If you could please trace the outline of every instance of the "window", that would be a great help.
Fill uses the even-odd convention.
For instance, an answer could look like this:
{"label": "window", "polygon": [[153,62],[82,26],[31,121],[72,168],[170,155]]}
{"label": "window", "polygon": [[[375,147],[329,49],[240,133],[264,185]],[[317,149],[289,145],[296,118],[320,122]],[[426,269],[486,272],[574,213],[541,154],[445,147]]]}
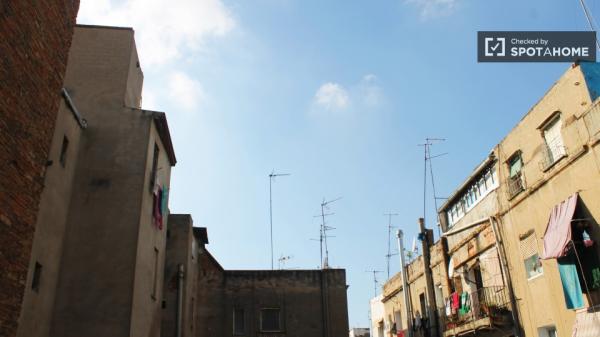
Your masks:
{"label": "window", "polygon": [[38,262],[36,262],[35,265],[33,274],[31,287],[34,291],[38,292],[41,279],[42,267],[42,265]]}
{"label": "window", "polygon": [[240,335],[244,335],[245,333],[245,324],[244,309],[240,308],[234,308],[233,315],[233,335],[239,336]]}
{"label": "window", "polygon": [[460,196],[455,203],[450,205],[446,212],[449,225],[451,227],[493,190],[498,186],[495,171],[495,165],[493,165],[482,172],[479,177],[473,180]]}
{"label": "window", "polygon": [[66,166],[67,152],[69,141],[67,137],[65,135],[63,138],[63,142],[62,142],[60,155],[59,160],[61,165],[64,167]]}
{"label": "window", "polygon": [[261,310],[260,315],[260,325],[261,331],[266,332],[274,332],[281,331],[281,325],[280,308],[266,308]]}
{"label": "window", "polygon": [[546,147],[545,156],[545,163],[544,168],[547,168],[555,162],[566,155],[566,153],[561,134],[561,129],[562,123],[559,115],[546,125],[543,130],[543,136],[545,143]]}
{"label": "window", "polygon": [[156,300],[157,296],[158,286],[158,280],[159,260],[159,250],[156,248],[154,248],[154,260],[153,281],[152,292],[151,296],[153,300]]}
{"label": "window", "polygon": [[157,169],[159,152],[159,148],[157,144],[154,144],[154,149],[152,163],[152,168],[150,178],[150,187],[149,187],[151,192],[153,191],[156,181]]}
{"label": "window", "polygon": [[523,162],[522,161],[521,153],[522,152],[518,151],[510,157],[507,163],[509,172],[508,189],[510,199],[515,196],[525,189],[522,173]]}
{"label": "window", "polygon": [[192,331],[194,330],[195,314],[195,299],[196,298],[192,297],[191,300],[189,312],[190,312],[190,330]]}
{"label": "window", "polygon": [[538,328],[538,336],[541,337],[558,337],[558,335],[555,326],[546,326],[544,327]]}
{"label": "window", "polygon": [[541,261],[537,249],[537,243],[535,235],[533,232],[530,232],[520,239],[520,248],[522,256],[524,260],[524,264],[527,280],[531,279],[535,277],[543,274],[543,269]]}
{"label": "window", "polygon": [[400,311],[394,311],[394,316],[396,328],[397,331],[403,330],[403,326],[402,322],[401,313]]}

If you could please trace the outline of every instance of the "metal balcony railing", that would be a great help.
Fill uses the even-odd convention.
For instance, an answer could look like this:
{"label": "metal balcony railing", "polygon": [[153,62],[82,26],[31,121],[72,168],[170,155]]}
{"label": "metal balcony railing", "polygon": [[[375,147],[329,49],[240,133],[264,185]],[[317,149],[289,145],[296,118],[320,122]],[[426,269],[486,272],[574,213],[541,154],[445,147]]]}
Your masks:
{"label": "metal balcony railing", "polygon": [[507,184],[508,189],[509,199],[511,199],[524,190],[526,186],[524,177],[521,171],[517,173],[513,177],[509,177]]}
{"label": "metal balcony railing", "polygon": [[561,139],[557,139],[551,143],[547,143],[542,149],[542,158],[540,162],[541,169],[544,171],[548,170],[555,163],[560,159],[567,155],[567,148],[563,144]]}
{"label": "metal balcony railing", "polygon": [[[492,325],[497,324],[502,325],[513,322],[510,315],[509,297],[507,289],[503,286],[497,286],[493,287],[485,287],[473,292],[459,295],[460,304],[458,309],[454,309],[440,308],[438,314],[440,321],[440,325],[445,332],[452,329],[459,330],[463,327],[465,331],[471,328],[468,324],[489,318],[487,325]],[[464,299],[466,295],[466,302],[460,299]],[[448,299],[444,302],[447,303]]]}

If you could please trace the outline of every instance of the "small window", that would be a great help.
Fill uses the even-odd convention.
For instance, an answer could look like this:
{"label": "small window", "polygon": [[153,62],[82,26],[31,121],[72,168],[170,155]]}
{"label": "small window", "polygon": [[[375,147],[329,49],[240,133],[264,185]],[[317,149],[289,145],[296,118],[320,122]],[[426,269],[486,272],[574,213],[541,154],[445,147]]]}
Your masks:
{"label": "small window", "polygon": [[244,309],[240,308],[234,308],[233,313],[233,334],[236,336],[244,335],[245,333],[245,324]]}
{"label": "small window", "polygon": [[558,337],[558,335],[555,326],[546,326],[544,327],[538,328],[538,336],[541,337]]}
{"label": "small window", "polygon": [[543,130],[543,137],[545,142],[546,148],[546,165],[550,165],[555,162],[559,159],[566,155],[566,153],[561,134],[561,129],[562,123],[559,115],[546,126],[545,126]]}
{"label": "small window", "polygon": [[156,248],[154,248],[154,260],[153,281],[152,292],[151,296],[153,300],[156,300],[157,296],[158,288],[158,280],[159,260],[159,250]]}
{"label": "small window", "polygon": [[260,323],[261,331],[266,332],[276,332],[281,331],[281,325],[280,308],[266,308],[261,310],[260,315]]}
{"label": "small window", "polygon": [[154,149],[152,163],[152,168],[150,178],[150,191],[152,192],[156,183],[157,170],[159,153],[159,148],[157,144],[154,144]]}
{"label": "small window", "polygon": [[63,138],[63,142],[62,142],[60,155],[59,160],[61,165],[64,167],[66,166],[67,154],[67,153],[69,142],[68,138],[65,135]]}
{"label": "small window", "polygon": [[509,170],[509,177],[512,178],[520,174],[523,165],[522,161],[522,157],[519,151],[518,153],[516,153],[510,158],[508,162]]}
{"label": "small window", "polygon": [[509,197],[511,198],[515,196],[525,189],[524,178],[523,180],[522,171],[523,163],[520,150],[517,153],[513,154],[507,162],[508,168],[509,173],[508,186]]}
{"label": "small window", "polygon": [[42,265],[38,262],[36,262],[35,265],[33,274],[31,287],[33,291],[39,292],[40,280],[41,282]]}
{"label": "small window", "polygon": [[535,277],[543,274],[543,268],[541,260],[538,253],[537,246],[536,238],[534,232],[525,237],[520,240],[520,248],[522,256],[524,260],[524,265],[527,279],[531,279]]}

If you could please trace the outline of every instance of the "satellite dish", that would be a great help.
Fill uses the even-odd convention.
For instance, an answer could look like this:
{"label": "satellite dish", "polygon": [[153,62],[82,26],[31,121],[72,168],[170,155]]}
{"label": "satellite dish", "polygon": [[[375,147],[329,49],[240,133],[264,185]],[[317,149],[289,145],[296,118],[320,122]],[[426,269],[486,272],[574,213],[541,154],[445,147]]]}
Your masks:
{"label": "satellite dish", "polygon": [[453,277],[454,269],[454,262],[452,256],[449,261],[448,270],[448,275],[451,279]]}

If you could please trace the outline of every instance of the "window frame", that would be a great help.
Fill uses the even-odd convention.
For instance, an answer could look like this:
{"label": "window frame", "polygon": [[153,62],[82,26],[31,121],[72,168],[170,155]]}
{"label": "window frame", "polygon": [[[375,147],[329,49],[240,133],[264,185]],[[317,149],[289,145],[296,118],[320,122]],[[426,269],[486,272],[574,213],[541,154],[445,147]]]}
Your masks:
{"label": "window frame", "polygon": [[[233,336],[241,336],[245,335],[246,331],[246,321],[245,312],[244,308],[240,307],[235,307],[233,308],[232,317],[232,324],[233,322],[232,331]],[[237,316],[236,312],[241,310],[242,319],[241,323],[242,321],[241,331],[242,332],[238,331],[236,323],[237,321]]]}
{"label": "window frame", "polygon": [[[281,312],[281,308],[277,307],[266,307],[260,309],[259,326],[261,332],[282,332],[283,330],[282,317]],[[265,321],[263,316],[266,311],[276,311],[278,316],[277,317],[277,329],[266,329],[263,325],[264,321]]]}

